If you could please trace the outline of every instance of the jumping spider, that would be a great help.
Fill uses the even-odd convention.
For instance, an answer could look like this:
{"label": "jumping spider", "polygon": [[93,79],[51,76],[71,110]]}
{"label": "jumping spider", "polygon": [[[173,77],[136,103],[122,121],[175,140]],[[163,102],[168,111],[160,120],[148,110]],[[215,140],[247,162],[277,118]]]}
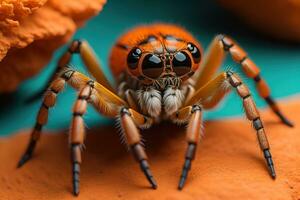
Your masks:
{"label": "jumping spider", "polygon": [[[275,114],[288,126],[293,126],[282,114],[274,100],[271,98],[269,89],[266,83],[259,74],[260,70],[247,56],[246,52],[229,37],[222,35],[217,35],[210,45],[208,52],[202,62],[202,49],[199,42],[189,33],[182,28],[175,25],[165,24],[152,24],[134,28],[122,36],[113,47],[110,57],[110,67],[117,82],[117,87],[113,87],[106,78],[101,67],[98,62],[93,51],[86,41],[75,40],[58,62],[57,73],[50,84],[44,96],[42,105],[37,116],[36,124],[33,130],[27,150],[20,160],[18,166],[21,166],[30,159],[41,133],[42,128],[47,122],[49,108],[55,105],[57,94],[62,91],[66,82],[79,91],[78,96],[73,108],[73,118],[70,131],[70,137],[73,184],[73,191],[75,195],[79,195],[79,178],[82,148],[85,134],[83,118],[87,108],[87,104],[91,103],[102,115],[112,118],[118,116],[124,136],[131,151],[153,189],[158,187],[150,170],[145,151],[141,144],[139,129],[148,128],[154,123],[167,119],[175,123],[188,123],[186,136],[187,148],[183,168],[179,183],[178,189],[182,189],[188,175],[192,161],[195,157],[196,149],[202,130],[202,113],[206,110],[215,107],[231,89],[235,90],[241,98],[247,118],[252,121],[254,129],[257,133],[258,142],[263,153],[271,176],[275,178],[276,176],[268,142],[258,110],[248,89],[237,74],[230,70],[223,72],[215,76],[216,72],[221,65],[227,51],[232,58],[242,69],[244,73],[255,81],[259,94],[267,103]],[[95,81],[68,66],[73,54],[79,53],[87,68],[96,80]]]}

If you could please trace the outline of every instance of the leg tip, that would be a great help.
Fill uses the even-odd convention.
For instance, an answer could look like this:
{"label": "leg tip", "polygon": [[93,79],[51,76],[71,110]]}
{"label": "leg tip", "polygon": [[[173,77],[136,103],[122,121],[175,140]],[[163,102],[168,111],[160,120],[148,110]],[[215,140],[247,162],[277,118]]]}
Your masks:
{"label": "leg tip", "polygon": [[74,196],[78,196],[79,194],[79,181],[78,183],[77,181],[73,183],[73,194]]}
{"label": "leg tip", "polygon": [[275,180],[276,178],[276,174],[274,170],[274,168],[270,173],[272,179]]}
{"label": "leg tip", "polygon": [[181,186],[182,185],[178,185],[177,189],[180,191],[183,189],[183,185]]}
{"label": "leg tip", "polygon": [[155,180],[151,172],[147,161],[145,160],[141,160],[140,165],[141,168],[144,174],[151,185],[152,188],[155,189],[157,188],[157,185]]}
{"label": "leg tip", "polygon": [[186,177],[182,176],[181,176],[178,186],[178,190],[182,190],[184,186],[186,181]]}
{"label": "leg tip", "polygon": [[29,159],[30,161],[31,156],[27,154],[24,154],[19,161],[17,165],[17,168],[19,168],[23,166]]}
{"label": "leg tip", "polygon": [[181,190],[183,189],[185,181],[181,179],[178,186],[178,190],[182,191]]}
{"label": "leg tip", "polygon": [[73,195],[77,197],[78,195],[79,197],[79,190],[77,191],[74,190],[73,193]]}
{"label": "leg tip", "polygon": [[291,128],[295,127],[294,126],[294,124],[288,120],[283,121],[284,124]]}
{"label": "leg tip", "polygon": [[152,183],[152,185],[151,183],[152,189],[156,190],[157,188],[157,184],[156,183]]}
{"label": "leg tip", "polygon": [[289,120],[279,111],[276,112],[276,113],[280,119],[282,123],[289,127],[292,127],[290,128],[294,127],[294,124]]}
{"label": "leg tip", "polygon": [[155,189],[153,190],[157,189],[157,184],[154,178],[153,177],[149,177],[149,181],[151,185],[152,189]]}

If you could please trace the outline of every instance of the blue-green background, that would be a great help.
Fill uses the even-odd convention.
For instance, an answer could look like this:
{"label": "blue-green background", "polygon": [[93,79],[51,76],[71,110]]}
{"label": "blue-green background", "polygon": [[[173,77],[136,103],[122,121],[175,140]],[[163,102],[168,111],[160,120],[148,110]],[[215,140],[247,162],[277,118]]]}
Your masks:
{"label": "blue-green background", "polygon": [[[106,74],[113,80],[107,65],[107,60],[111,47],[120,34],[132,27],[141,23],[164,22],[174,23],[181,25],[192,32],[202,43],[205,48],[216,34],[223,33],[230,35],[236,39],[248,52],[250,56],[261,68],[263,76],[271,86],[273,96],[277,99],[281,99],[300,92],[300,50],[299,45],[279,42],[271,40],[264,36],[261,36],[247,28],[239,19],[226,12],[213,1],[192,1],[170,0],[166,1],[156,0],[146,1],[130,0],[126,1],[116,0],[109,0],[103,11],[96,17],[91,20],[75,34],[75,38],[82,38],[87,39],[94,48],[105,67]],[[24,101],[31,96],[37,91],[44,86],[47,79],[54,70],[56,62],[66,47],[63,47],[56,52],[52,60],[49,64],[41,73],[29,80],[23,83],[15,93],[7,95],[1,95],[0,114],[0,135],[4,135],[11,134],[21,129],[30,128],[34,123],[40,100],[29,104]],[[59,96],[57,106],[50,111],[49,122],[45,129],[68,128],[71,117],[71,108],[76,94],[74,90],[67,86],[66,91]],[[216,110],[207,112],[205,116],[208,119],[213,119],[239,115],[243,113],[241,103],[236,95],[233,92]],[[113,122],[100,116],[90,107],[88,113],[85,117],[87,127],[99,126],[104,123],[111,123]],[[75,67],[81,71],[85,72],[83,65],[79,59],[75,58],[72,62]],[[260,107],[264,107],[265,103],[254,93],[257,103]],[[223,67],[230,66],[237,66],[227,58]],[[246,82],[254,89],[252,81],[245,77]],[[239,71],[238,67],[235,68]]]}

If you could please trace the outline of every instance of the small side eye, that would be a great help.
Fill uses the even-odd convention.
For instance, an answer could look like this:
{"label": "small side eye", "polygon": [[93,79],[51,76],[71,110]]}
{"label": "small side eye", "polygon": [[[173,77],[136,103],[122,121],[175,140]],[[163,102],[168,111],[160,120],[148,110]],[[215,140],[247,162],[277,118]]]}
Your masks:
{"label": "small side eye", "polygon": [[193,58],[195,63],[199,63],[201,58],[201,55],[199,50],[194,44],[190,43],[188,43],[187,48],[191,54]]}
{"label": "small side eye", "polygon": [[138,62],[142,54],[142,53],[141,49],[137,48],[133,48],[129,53],[127,59],[127,63],[129,68],[132,69],[136,69],[138,65]]}

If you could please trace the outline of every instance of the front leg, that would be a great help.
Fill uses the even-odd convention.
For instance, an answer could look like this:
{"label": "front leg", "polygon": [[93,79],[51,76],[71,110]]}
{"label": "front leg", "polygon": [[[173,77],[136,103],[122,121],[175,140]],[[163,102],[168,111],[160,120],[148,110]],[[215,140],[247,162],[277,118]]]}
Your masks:
{"label": "front leg", "polygon": [[[130,146],[130,150],[131,150],[137,162],[139,162],[140,166],[141,169],[150,183],[153,189],[157,189],[157,185],[151,172],[149,166],[147,159],[148,160],[146,153],[144,149],[140,143],[141,143],[141,139],[139,131],[136,125],[139,120],[137,120],[140,116],[141,118],[143,116],[134,111],[126,108],[125,107],[121,109],[120,114],[120,121],[122,129],[124,135],[128,145]],[[134,116],[135,118],[136,120],[134,120]]]}
{"label": "front leg", "polygon": [[276,177],[275,169],[270,151],[270,148],[267,137],[265,133],[264,127],[262,122],[260,116],[259,112],[250,93],[248,88],[247,87],[241,80],[238,76],[238,75],[230,71],[228,71],[227,73],[226,71],[227,79],[231,85],[231,86],[235,88],[238,94],[242,99],[243,101],[243,105],[246,115],[247,118],[251,121],[252,121],[254,129],[256,130],[257,134],[258,141],[262,152],[263,152],[271,177],[275,179]]}
{"label": "front leg", "polygon": [[223,61],[225,58],[227,52],[231,57],[234,62],[238,63],[245,75],[250,78],[253,79],[256,85],[256,88],[261,98],[263,98],[275,114],[279,117],[282,122],[288,126],[292,127],[293,125],[282,113],[279,107],[276,102],[271,96],[270,88],[266,82],[263,78],[260,73],[260,68],[249,58],[247,54],[234,40],[227,36],[223,35],[217,35],[212,42],[201,66],[201,68],[194,77],[195,81],[195,89],[197,90],[204,86],[208,81],[212,79],[217,71],[222,65]]}
{"label": "front leg", "polygon": [[94,83],[93,81],[89,81],[85,87],[80,91],[77,99],[74,105],[73,110],[73,117],[70,130],[69,140],[71,147],[71,154],[72,172],[72,176],[73,194],[77,196],[78,196],[79,192],[80,171],[81,157],[81,151],[84,145],[85,131],[83,116],[86,113],[88,100],[89,100],[93,91],[94,87]]}
{"label": "front leg", "polygon": [[192,161],[195,157],[197,144],[199,140],[202,133],[202,108],[198,105],[197,104],[193,106],[188,106],[181,109],[176,113],[172,116],[173,120],[180,121],[184,121],[188,119],[189,119],[189,121],[186,133],[186,140],[188,145],[187,148],[185,156],[185,160],[182,171],[179,183],[178,188],[180,191],[182,189],[185,183],[188,176],[188,173],[191,168]]}
{"label": "front leg", "polygon": [[199,105],[200,101],[203,108],[211,107],[211,105],[221,101],[225,94],[229,92],[229,88],[224,88],[224,86],[232,86],[243,100],[243,106],[246,113],[247,118],[252,121],[254,129],[255,129],[260,147],[264,155],[271,177],[274,178],[276,177],[275,169],[270,151],[270,148],[260,115],[255,104],[247,87],[240,79],[237,75],[230,71],[226,72],[223,72],[214,79],[210,81],[203,87],[195,92],[194,96],[184,104],[187,106],[180,109],[180,110],[172,115],[172,121],[179,123],[189,121],[187,132],[187,137],[188,147],[186,155],[185,162],[182,173],[178,188],[182,189],[186,179],[191,166],[191,162],[194,158],[195,154],[196,146],[202,131],[201,129],[202,121],[201,111],[201,107],[197,106],[188,106],[191,105]]}

